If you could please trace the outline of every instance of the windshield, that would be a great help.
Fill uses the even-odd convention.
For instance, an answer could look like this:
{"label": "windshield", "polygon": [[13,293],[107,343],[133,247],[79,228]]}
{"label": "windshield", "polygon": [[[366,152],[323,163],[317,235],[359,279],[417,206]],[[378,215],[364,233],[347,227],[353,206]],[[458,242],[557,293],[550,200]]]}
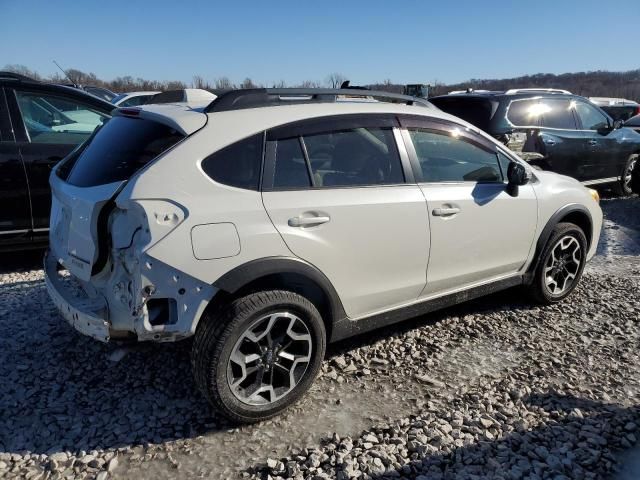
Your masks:
{"label": "windshield", "polygon": [[183,134],[165,125],[147,119],[116,116],[105,123],[93,137],[77,158],[66,181],[74,186],[87,187],[111,183],[128,179],[137,171],[185,137]]}

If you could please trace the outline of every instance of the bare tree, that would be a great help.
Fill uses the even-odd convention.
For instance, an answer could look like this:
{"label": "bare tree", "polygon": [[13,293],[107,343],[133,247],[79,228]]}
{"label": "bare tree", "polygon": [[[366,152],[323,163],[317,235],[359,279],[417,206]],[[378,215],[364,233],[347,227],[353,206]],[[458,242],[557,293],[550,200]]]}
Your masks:
{"label": "bare tree", "polygon": [[271,88],[286,88],[286,82],[283,80],[281,80],[277,82],[273,82],[273,87]]}
{"label": "bare tree", "polygon": [[214,84],[216,89],[220,89],[225,90],[232,89],[235,87],[229,78],[225,76],[223,76],[214,80]]}
{"label": "bare tree", "polygon": [[330,87],[331,88],[339,88],[343,82],[347,80],[347,78],[343,75],[339,73],[333,73],[327,76],[326,82]]}
{"label": "bare tree", "polygon": [[193,88],[204,89],[209,89],[211,88],[209,83],[205,81],[205,80],[202,76],[198,75],[194,75],[192,78],[192,86]]}
{"label": "bare tree", "polygon": [[6,71],[15,73],[26,76],[35,80],[40,80],[41,76],[36,72],[23,65],[19,64],[8,64],[4,66],[3,70]]}
{"label": "bare tree", "polygon": [[241,83],[240,88],[245,89],[249,89],[255,88],[259,87],[255,84],[254,85],[253,81],[248,77]]}
{"label": "bare tree", "polygon": [[301,88],[320,88],[321,85],[320,82],[313,81],[309,80],[304,80],[300,85]]}

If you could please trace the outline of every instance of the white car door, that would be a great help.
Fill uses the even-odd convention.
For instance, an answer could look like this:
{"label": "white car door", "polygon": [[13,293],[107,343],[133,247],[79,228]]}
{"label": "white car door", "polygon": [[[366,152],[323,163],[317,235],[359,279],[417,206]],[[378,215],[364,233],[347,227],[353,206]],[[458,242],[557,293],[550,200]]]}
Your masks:
{"label": "white car door", "polygon": [[335,117],[307,123],[302,128],[292,127],[269,132],[263,184],[263,201],[270,218],[293,254],[314,265],[326,275],[338,292],[348,317],[357,318],[395,306],[415,301],[425,285],[429,244],[428,217],[425,199],[418,184],[406,182],[405,175],[411,175],[407,156],[397,130],[395,117],[365,116]]}
{"label": "white car door", "polygon": [[410,155],[417,172],[419,184],[426,198],[430,217],[431,250],[427,274],[427,284],[420,298],[443,294],[516,275],[523,269],[532,248],[537,224],[537,201],[532,185],[519,186],[516,197],[507,192],[506,172],[510,159],[490,142],[462,126],[447,122],[429,123],[419,121],[402,121],[408,133],[404,133]]}

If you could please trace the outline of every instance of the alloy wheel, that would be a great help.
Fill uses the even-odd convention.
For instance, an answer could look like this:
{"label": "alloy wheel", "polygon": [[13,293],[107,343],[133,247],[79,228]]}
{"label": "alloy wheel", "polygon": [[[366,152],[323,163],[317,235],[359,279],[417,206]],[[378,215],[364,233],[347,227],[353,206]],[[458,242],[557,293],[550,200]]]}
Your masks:
{"label": "alloy wheel", "polygon": [[296,314],[286,311],[282,311],[264,316],[252,323],[242,334],[232,349],[227,368],[227,380],[232,393],[239,400],[250,405],[267,405],[280,399],[293,390],[303,377],[312,358],[313,341],[308,327]]}
{"label": "alloy wheel", "polygon": [[576,238],[567,234],[555,244],[545,265],[544,273],[545,285],[548,291],[553,295],[557,296],[561,295],[569,289],[573,284],[580,270],[583,256],[580,244]]}
{"label": "alloy wheel", "polygon": [[637,165],[637,158],[634,157],[628,164],[623,174],[623,184],[625,191],[630,192],[631,190],[631,185],[632,181],[633,173]]}

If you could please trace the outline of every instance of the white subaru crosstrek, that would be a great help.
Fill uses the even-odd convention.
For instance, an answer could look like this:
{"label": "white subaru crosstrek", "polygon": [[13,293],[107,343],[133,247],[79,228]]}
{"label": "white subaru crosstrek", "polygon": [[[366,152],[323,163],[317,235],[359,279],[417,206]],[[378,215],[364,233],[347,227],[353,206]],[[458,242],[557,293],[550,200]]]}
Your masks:
{"label": "white subaru crosstrek", "polygon": [[542,303],[557,303],[573,291],[587,262],[595,253],[603,218],[596,192],[567,177],[532,169],[509,150],[476,128],[416,98],[371,91],[258,89],[229,92],[200,110],[181,105],[154,105],[121,109],[51,172],[53,203],[50,228],[50,251],[45,259],[47,288],[62,315],[79,331],[101,341],[176,341],[193,336],[192,365],[196,382],[208,400],[230,418],[246,422],[269,418],[293,403],[309,388],[321,365],[327,343],[509,287],[524,286]]}

